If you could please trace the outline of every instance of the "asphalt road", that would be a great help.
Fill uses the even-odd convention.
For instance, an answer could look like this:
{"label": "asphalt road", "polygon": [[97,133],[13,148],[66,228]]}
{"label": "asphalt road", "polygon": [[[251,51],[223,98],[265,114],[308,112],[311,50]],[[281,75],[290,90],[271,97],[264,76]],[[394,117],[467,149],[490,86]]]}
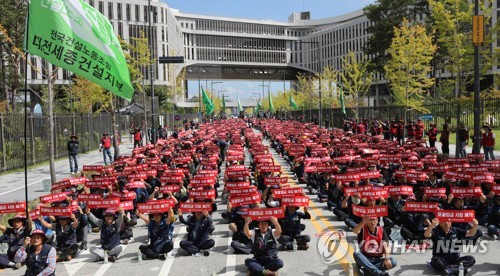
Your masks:
{"label": "asphalt road", "polygon": [[[155,260],[146,260],[138,262],[138,247],[147,241],[147,230],[141,220],[134,229],[134,241],[127,245],[115,263],[96,262],[88,251],[83,251],[72,261],[65,263],[57,263],[56,275],[106,275],[110,276],[139,275],[246,275],[244,260],[250,256],[232,254],[230,232],[221,217],[221,212],[227,207],[219,201],[218,210],[213,215],[215,230],[213,234],[216,243],[209,257],[197,257],[189,256],[179,248],[179,242],[183,239],[186,227],[179,223],[175,224],[174,249],[165,261]],[[319,203],[316,196],[311,196],[310,212],[312,216],[312,220],[302,220],[306,226],[305,233],[311,236],[309,251],[279,252],[279,257],[284,260],[285,267],[281,270],[278,275],[348,275],[349,262],[353,262],[352,258],[354,234],[347,232],[347,239],[350,243],[341,243],[334,257],[338,260],[329,265],[323,261],[318,249],[321,234],[329,230],[337,229],[348,230],[343,222],[336,220],[335,216],[327,208],[325,203]],[[427,267],[425,262],[431,259],[431,251],[421,253],[407,253],[395,256],[398,262],[398,266],[389,272],[393,275],[440,275]],[[487,252],[482,254],[473,254],[476,258],[477,263],[472,269],[472,275],[499,275],[500,267],[500,250],[498,241],[487,241]],[[21,172],[0,176],[0,202],[7,202],[24,199],[24,174]],[[30,199],[46,194],[43,190],[42,180],[48,176],[48,165],[29,170],[28,178]],[[80,156],[80,167],[84,164],[103,164],[102,155],[96,151]],[[58,178],[69,177],[69,167],[67,159],[56,162]],[[291,185],[298,185],[305,189],[305,184],[299,184],[292,180],[288,163],[272,151],[277,162],[281,164],[285,175],[289,175]],[[3,275],[24,275],[24,268],[18,270],[6,269],[0,272]],[[89,238],[89,246],[95,246],[99,240],[99,233],[90,233]],[[126,154],[131,148],[131,144],[121,144],[121,151]],[[341,252],[347,252],[346,256],[342,256]],[[264,144],[269,145],[266,140]]]}

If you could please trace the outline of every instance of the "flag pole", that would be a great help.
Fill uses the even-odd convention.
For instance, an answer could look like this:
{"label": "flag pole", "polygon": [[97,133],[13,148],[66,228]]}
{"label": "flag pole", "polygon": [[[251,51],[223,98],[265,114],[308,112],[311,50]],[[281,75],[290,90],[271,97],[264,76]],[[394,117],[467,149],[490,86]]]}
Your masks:
{"label": "flag pole", "polygon": [[[25,42],[25,72],[24,81],[24,139],[25,143],[24,150],[24,176],[25,198],[26,203],[25,208],[26,217],[28,220],[29,216],[28,195],[28,181],[27,176],[28,178],[27,153],[27,126],[28,122],[27,105],[27,81],[28,63],[28,59],[29,55],[28,50],[29,28],[30,6],[31,4],[29,0],[27,1],[28,5],[26,21]],[[30,138],[33,139],[33,137]]]}

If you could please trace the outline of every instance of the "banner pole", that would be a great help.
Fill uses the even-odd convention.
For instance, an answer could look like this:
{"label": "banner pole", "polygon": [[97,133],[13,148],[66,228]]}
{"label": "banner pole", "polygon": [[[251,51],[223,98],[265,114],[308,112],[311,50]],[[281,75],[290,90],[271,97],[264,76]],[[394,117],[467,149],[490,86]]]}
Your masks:
{"label": "banner pole", "polygon": [[[26,21],[25,42],[25,63],[24,94],[24,139],[25,143],[24,150],[24,176],[25,198],[26,203],[25,208],[26,216],[27,220],[29,217],[28,194],[28,181],[27,176],[28,178],[27,155],[27,128],[28,124],[27,103],[27,81],[28,63],[28,59],[29,55],[28,50],[29,28],[30,6],[31,4],[29,0],[27,2],[28,4]],[[33,140],[33,137],[29,138]]]}

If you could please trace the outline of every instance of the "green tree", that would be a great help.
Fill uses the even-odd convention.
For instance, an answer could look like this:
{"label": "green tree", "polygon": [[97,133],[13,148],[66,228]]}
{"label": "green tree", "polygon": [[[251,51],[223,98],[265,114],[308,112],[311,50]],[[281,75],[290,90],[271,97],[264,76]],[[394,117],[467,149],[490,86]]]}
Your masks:
{"label": "green tree", "polygon": [[0,79],[0,84],[1,90],[0,101],[4,101],[7,111],[15,111],[16,100],[9,102],[8,99],[13,99],[17,92],[21,87],[23,83],[23,79],[21,73],[22,60],[26,57],[22,49],[24,38],[25,26],[25,22],[27,11],[26,1],[22,0],[4,0],[0,2]]}
{"label": "green tree", "polygon": [[358,102],[359,97],[366,97],[372,83],[372,73],[368,72],[368,67],[370,63],[365,55],[361,55],[358,59],[354,52],[350,51],[347,55],[342,58],[342,66],[344,70],[340,74],[341,84],[346,95],[352,95],[356,101],[358,106],[360,105],[359,100]]}
{"label": "green tree", "polygon": [[73,80],[72,89],[73,97],[75,100],[73,103],[74,110],[78,113],[99,113],[103,111],[108,111],[108,107],[113,98],[110,93],[106,92],[104,88],[80,76],[76,76]]}
{"label": "green tree", "polygon": [[[436,91],[436,97],[439,99],[449,100],[465,95],[466,87],[471,85],[473,81],[473,69],[474,49],[472,41],[472,26],[473,4],[471,1],[463,0],[429,0],[430,11],[430,23],[436,34],[438,50],[435,62],[437,71],[444,69],[451,74],[452,77],[445,80],[440,79]],[[481,9],[485,17],[485,41],[480,51],[481,57],[481,69],[483,74],[492,68],[492,53],[491,49],[492,35],[499,29],[494,26],[487,26],[488,22],[491,22],[491,8],[486,7],[481,1]]]}
{"label": "green tree", "polygon": [[424,95],[434,83],[434,79],[427,77],[431,70],[430,63],[436,50],[436,46],[432,42],[432,37],[427,35],[425,26],[418,24],[412,25],[405,19],[400,28],[394,28],[394,37],[390,48],[388,49],[389,59],[385,67],[386,78],[389,82],[392,89],[393,104],[398,105],[403,105],[408,109],[412,109],[424,112],[428,112],[423,105]]}
{"label": "green tree", "polygon": [[[145,36],[143,32],[140,32],[139,37],[130,37],[129,43],[121,40],[121,45],[125,55],[130,74],[131,81],[137,92],[142,95],[142,105],[146,108],[146,91],[145,86],[147,85],[145,82],[146,71],[150,70],[151,65],[155,64],[155,60],[151,59],[150,51],[147,37]],[[144,113],[144,124],[143,129],[148,129],[148,117],[145,108]],[[135,101],[140,97],[136,97]]]}
{"label": "green tree", "polygon": [[386,52],[391,45],[394,34],[394,27],[399,27],[401,24],[404,18],[406,18],[413,22],[417,19],[419,14],[427,14],[427,0],[378,0],[373,4],[369,5],[364,8],[364,13],[372,24],[367,27],[367,32],[371,34],[365,46],[365,52],[367,56],[372,56],[372,62],[370,65],[370,71],[374,71],[382,73],[384,72],[384,66],[389,58],[387,52]]}

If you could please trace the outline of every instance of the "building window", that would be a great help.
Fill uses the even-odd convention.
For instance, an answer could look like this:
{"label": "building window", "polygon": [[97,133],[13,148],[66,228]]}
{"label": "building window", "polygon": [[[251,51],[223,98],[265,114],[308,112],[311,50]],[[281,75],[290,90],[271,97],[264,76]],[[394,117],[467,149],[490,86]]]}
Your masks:
{"label": "building window", "polygon": [[117,18],[118,20],[122,20],[122,5],[121,3],[117,3]]}
{"label": "building window", "polygon": [[147,22],[148,22],[148,14],[149,16],[148,11],[148,6],[144,6],[144,21]]}
{"label": "building window", "polygon": [[122,22],[118,22],[118,34],[120,38],[123,38],[123,26]]}
{"label": "building window", "polygon": [[108,3],[108,19],[114,19],[113,10],[113,3],[109,2],[111,3]]}
{"label": "building window", "polygon": [[99,12],[102,14],[104,14],[104,5],[102,1],[99,1],[99,6],[98,4],[99,8]]}
{"label": "building window", "polygon": [[94,7],[94,0],[89,0],[89,5],[93,7]]}
{"label": "building window", "polygon": [[127,21],[131,21],[131,9],[130,11],[131,7],[130,4],[126,4],[126,19]]}
{"label": "building window", "polygon": [[135,21],[138,21],[136,22],[140,21],[140,10],[139,5],[135,5]]}

